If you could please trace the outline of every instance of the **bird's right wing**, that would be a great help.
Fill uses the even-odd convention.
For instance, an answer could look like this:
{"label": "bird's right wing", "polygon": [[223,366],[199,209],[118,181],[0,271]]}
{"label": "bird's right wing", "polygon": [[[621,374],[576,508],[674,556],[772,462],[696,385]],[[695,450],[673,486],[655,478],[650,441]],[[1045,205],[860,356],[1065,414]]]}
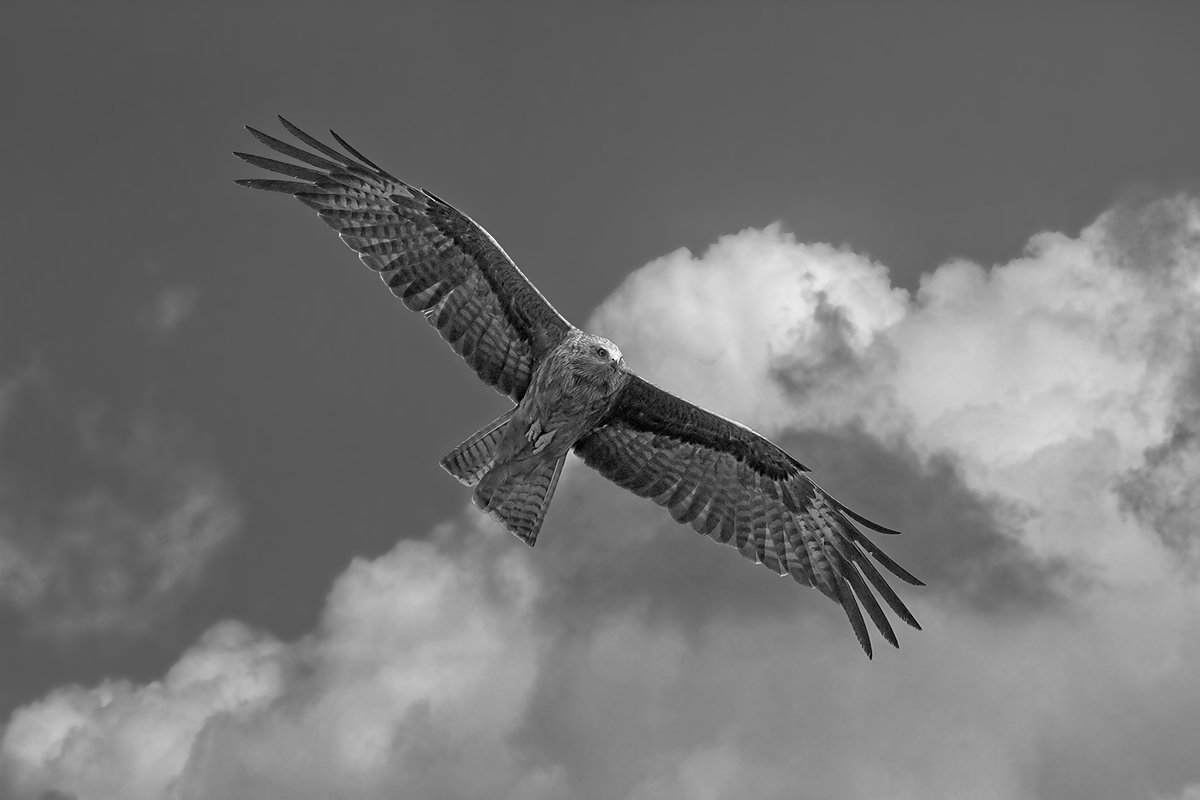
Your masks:
{"label": "bird's right wing", "polygon": [[436,196],[389,175],[330,131],[349,156],[315,139],[280,117],[285,128],[311,150],[304,150],[248,127],[260,143],[307,166],[241,153],[234,153],[246,162],[297,180],[253,179],[236,181],[241,186],[290,194],[312,208],[356,252],[363,263],[376,272],[409,309],[420,311],[484,382],[517,402],[525,395],[536,362],[572,328],[524,276],[495,240],[473,220]]}
{"label": "bird's right wing", "polygon": [[871,656],[870,638],[860,609],[860,603],[888,642],[896,646],[895,633],[871,589],[907,624],[921,627],[879,572],[872,559],[906,582],[922,584],[880,550],[853,522],[883,533],[894,533],[847,509],[808,478],[806,468],[773,443],[748,428],[681,399],[632,374],[610,410],[595,429],[575,445],[575,451],[588,465],[619,485],[668,509],[672,517],[719,543],[735,547],[744,556],[802,584],[815,587],[843,607],[865,652]]}

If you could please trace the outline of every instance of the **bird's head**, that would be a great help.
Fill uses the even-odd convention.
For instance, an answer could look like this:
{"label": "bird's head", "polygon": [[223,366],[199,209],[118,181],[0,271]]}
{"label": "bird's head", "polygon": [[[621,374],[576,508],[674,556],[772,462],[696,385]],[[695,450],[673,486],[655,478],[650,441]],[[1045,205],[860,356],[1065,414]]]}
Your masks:
{"label": "bird's head", "polygon": [[584,334],[576,344],[577,362],[585,374],[595,382],[605,384],[611,389],[617,388],[624,379],[626,372],[625,362],[619,347],[607,338],[593,334]]}

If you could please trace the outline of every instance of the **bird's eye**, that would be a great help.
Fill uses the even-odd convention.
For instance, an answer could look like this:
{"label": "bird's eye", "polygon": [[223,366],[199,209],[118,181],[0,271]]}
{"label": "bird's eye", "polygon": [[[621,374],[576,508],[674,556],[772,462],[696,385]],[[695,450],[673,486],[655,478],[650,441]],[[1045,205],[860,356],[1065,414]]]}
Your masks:
{"label": "bird's eye", "polygon": [[596,348],[596,353],[599,357],[606,360],[609,356],[607,349],[603,347]]}

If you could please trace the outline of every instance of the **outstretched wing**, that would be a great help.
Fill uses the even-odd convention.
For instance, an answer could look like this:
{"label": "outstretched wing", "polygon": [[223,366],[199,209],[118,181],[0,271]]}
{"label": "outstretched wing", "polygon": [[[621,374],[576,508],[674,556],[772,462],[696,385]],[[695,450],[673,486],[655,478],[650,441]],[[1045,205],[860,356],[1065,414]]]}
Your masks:
{"label": "outstretched wing", "polygon": [[871,587],[902,620],[919,629],[919,624],[875,567],[868,555],[904,581],[921,586],[921,582],[886,556],[853,522],[883,533],[896,533],[864,519],[840,504],[807,477],[805,467],[771,442],[747,428],[687,402],[632,374],[609,412],[596,429],[578,442],[574,450],[584,461],[613,482],[668,509],[674,519],[720,543],[735,547],[746,557],[804,585],[814,586],[843,607],[867,656],[873,651],[859,603],[888,642],[897,646],[894,632]]}
{"label": "outstretched wing", "polygon": [[280,117],[285,128],[316,154],[248,128],[263,145],[307,166],[241,153],[234,154],[248,163],[298,180],[258,179],[236,181],[241,186],[290,194],[312,208],[354,250],[365,265],[376,272],[409,309],[421,312],[483,381],[516,402],[524,396],[537,361],[571,329],[570,324],[539,293],[496,242],[480,225],[431,193],[409,185],[380,169],[331,131],[348,156],[315,139]]}

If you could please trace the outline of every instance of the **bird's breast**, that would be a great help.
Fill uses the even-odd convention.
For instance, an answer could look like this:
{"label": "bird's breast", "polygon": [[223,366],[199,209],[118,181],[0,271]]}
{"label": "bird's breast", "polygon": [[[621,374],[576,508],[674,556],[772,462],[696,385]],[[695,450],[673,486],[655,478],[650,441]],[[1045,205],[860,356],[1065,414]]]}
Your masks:
{"label": "bird's breast", "polygon": [[549,360],[535,374],[526,395],[521,401],[531,421],[537,420],[544,430],[556,430],[555,445],[568,447],[590,430],[607,409],[608,401],[606,387],[589,380],[570,364]]}

